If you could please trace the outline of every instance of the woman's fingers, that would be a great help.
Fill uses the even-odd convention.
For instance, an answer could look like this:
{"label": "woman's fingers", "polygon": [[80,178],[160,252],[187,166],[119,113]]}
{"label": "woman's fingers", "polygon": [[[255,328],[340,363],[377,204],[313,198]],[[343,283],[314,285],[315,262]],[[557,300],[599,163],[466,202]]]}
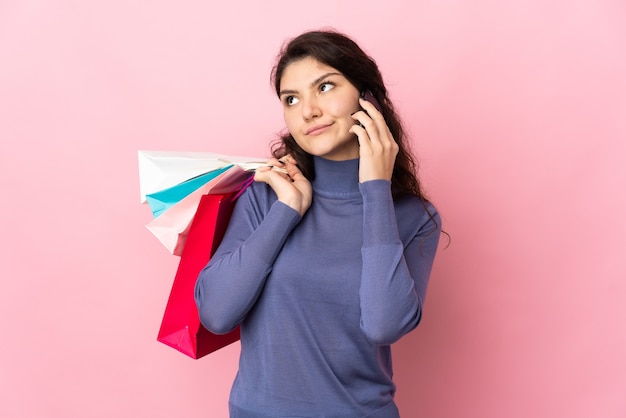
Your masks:
{"label": "woman's fingers", "polygon": [[[361,127],[368,135],[359,139],[368,139],[374,143],[379,143],[383,146],[388,146],[396,143],[394,140],[383,116],[373,104],[363,99],[359,99],[359,103],[364,110],[359,111],[353,114],[353,118],[359,122],[362,126]],[[356,129],[353,133],[357,134]]]}
{"label": "woman's fingers", "polygon": [[303,215],[310,206],[312,198],[312,188],[310,183],[302,173],[292,158],[287,156],[280,159],[281,160],[273,159],[269,160],[266,166],[259,167],[255,173],[254,180],[258,182],[264,182],[270,186],[276,194],[279,200],[291,207]]}
{"label": "woman's fingers", "polygon": [[360,104],[367,113],[363,111],[359,111],[353,114],[353,118],[361,124],[350,127],[350,132],[356,134],[360,145],[360,157],[359,180],[362,182],[377,179],[385,179],[390,180],[392,175],[396,157],[398,152],[398,146],[393,137],[381,113],[370,103],[361,99]]}

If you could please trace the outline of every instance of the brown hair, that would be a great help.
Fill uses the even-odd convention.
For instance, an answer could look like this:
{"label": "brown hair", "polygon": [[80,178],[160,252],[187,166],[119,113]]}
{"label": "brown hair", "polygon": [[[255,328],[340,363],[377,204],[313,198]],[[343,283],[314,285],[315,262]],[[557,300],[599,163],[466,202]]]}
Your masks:
{"label": "brown hair", "polygon": [[[413,195],[426,200],[420,183],[417,176],[417,164],[410,152],[407,136],[401,121],[388,97],[388,93],[377,65],[373,58],[367,55],[354,41],[344,34],[330,30],[306,32],[294,38],[284,45],[279,54],[271,75],[271,81],[279,97],[281,79],[286,67],[293,62],[309,57],[338,70],[360,91],[369,90],[381,105],[383,116],[399,148],[391,180],[394,199],[407,195]],[[315,175],[311,156],[299,147],[291,134],[287,132],[281,136],[279,141],[272,147],[273,156],[277,158],[290,154],[294,157],[303,173],[311,181]]]}

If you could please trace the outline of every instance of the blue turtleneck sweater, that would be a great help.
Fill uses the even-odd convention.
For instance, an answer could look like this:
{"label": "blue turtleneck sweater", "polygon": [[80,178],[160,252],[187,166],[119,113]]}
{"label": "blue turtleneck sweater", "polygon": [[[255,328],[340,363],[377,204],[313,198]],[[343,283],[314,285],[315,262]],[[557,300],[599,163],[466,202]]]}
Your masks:
{"label": "blue turtleneck sweater", "polygon": [[399,416],[394,399],[390,345],[417,326],[420,320],[428,281],[438,243],[441,221],[435,209],[414,197],[393,201],[389,182],[384,179],[358,183],[358,160],[330,161],[315,157],[312,205],[302,217],[293,209],[278,201],[273,191],[265,183],[254,183],[238,200],[224,239],[209,263],[201,272],[196,284],[195,295],[201,321],[206,328],[216,333],[226,333],[241,324],[241,349],[239,370],[231,391],[229,406],[231,418],[310,417],[391,418]]}

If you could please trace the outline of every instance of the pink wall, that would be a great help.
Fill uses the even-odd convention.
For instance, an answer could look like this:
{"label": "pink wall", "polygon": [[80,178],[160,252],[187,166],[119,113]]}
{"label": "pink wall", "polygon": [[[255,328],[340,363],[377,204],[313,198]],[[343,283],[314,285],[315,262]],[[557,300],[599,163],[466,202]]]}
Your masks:
{"label": "pink wall", "polygon": [[1,188],[0,295],[0,417],[224,417],[239,348],[236,344],[195,362],[154,340],[177,264],[143,226],[150,218],[148,207],[139,205],[137,149],[192,150],[266,156],[268,140],[282,127],[281,111],[268,83],[273,58],[284,39],[305,29],[331,25],[352,34],[376,58],[413,135],[423,164],[423,177],[442,214],[453,244],[437,256],[423,326],[395,346],[399,404],[404,416],[440,418],[626,417],[626,219],[626,7],[622,1],[511,1],[341,2],[324,0],[305,6],[293,1],[206,2],[126,1],[0,1],[0,184]]}

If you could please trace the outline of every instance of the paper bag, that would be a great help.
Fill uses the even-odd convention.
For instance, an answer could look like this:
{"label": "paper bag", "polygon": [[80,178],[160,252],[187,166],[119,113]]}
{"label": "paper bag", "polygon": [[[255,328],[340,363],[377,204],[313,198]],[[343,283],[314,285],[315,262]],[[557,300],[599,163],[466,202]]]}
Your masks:
{"label": "paper bag", "polygon": [[190,194],[217,177],[232,166],[230,165],[223,168],[217,169],[190,179],[168,188],[152,193],[146,195],[146,199],[155,218]]}
{"label": "paper bag", "polygon": [[138,166],[139,170],[141,203],[146,203],[146,195],[166,189],[190,179],[217,169],[223,168],[233,164],[238,165],[245,170],[252,170],[263,164],[267,159],[255,157],[235,156],[204,152],[155,151],[138,150]]}
{"label": "paper bag", "polygon": [[175,255],[181,255],[186,242],[188,231],[202,196],[209,193],[215,194],[228,193],[241,190],[252,177],[254,172],[247,171],[237,165],[233,165],[217,177],[196,190],[152,220],[146,226],[161,242],[169,252]]}
{"label": "paper bag", "polygon": [[195,359],[202,357],[227,345],[239,340],[239,327],[225,335],[213,334],[201,325],[194,297],[195,284],[200,271],[208,262],[220,243],[231,216],[235,200],[239,193],[233,193],[223,194],[209,194],[202,197],[187,236],[187,243],[182,253],[179,265],[165,311],[157,340]]}

